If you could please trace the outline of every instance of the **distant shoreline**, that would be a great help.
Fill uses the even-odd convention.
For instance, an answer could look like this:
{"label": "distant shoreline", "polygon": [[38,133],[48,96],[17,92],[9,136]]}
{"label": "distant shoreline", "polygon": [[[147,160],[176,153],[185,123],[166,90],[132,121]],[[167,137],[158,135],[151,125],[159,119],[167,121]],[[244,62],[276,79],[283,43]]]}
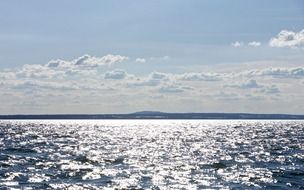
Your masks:
{"label": "distant shoreline", "polygon": [[41,114],[37,115],[33,114],[27,115],[0,115],[0,120],[18,120],[35,119],[48,120],[48,119],[52,120],[59,119],[57,120],[70,119],[91,119],[101,120],[104,119],[211,119],[228,119],[226,120],[233,119],[245,119],[250,120],[248,119],[265,120],[304,120],[304,115],[282,114],[262,114],[240,113],[175,113],[153,112],[145,111],[143,112],[139,112],[128,114]]}

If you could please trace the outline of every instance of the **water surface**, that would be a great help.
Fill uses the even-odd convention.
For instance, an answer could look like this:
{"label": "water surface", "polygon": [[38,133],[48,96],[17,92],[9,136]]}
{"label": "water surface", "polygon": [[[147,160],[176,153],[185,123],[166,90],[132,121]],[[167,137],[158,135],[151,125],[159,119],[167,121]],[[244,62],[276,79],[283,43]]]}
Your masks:
{"label": "water surface", "polygon": [[30,120],[10,121],[0,120],[0,188],[49,189],[140,189],[289,189],[304,189],[304,121],[221,120],[82,120]]}

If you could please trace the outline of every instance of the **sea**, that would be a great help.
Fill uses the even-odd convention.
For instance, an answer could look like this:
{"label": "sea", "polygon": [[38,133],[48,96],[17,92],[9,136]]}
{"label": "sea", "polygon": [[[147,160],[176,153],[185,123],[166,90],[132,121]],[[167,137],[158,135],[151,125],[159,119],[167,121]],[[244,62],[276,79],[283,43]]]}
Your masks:
{"label": "sea", "polygon": [[134,189],[151,189],[155,190],[170,189],[298,189],[304,189],[304,120],[158,120],[0,120],[0,189]]}

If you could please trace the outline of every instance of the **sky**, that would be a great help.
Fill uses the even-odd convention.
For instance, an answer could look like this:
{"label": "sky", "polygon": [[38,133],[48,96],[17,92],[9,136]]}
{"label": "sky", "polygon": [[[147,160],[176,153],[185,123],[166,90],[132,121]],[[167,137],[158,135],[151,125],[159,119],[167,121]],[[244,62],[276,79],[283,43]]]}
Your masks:
{"label": "sky", "polygon": [[233,0],[229,1],[215,0],[155,0],[151,1],[133,0],[92,0],[88,1],[70,0],[59,0],[47,1],[31,0],[23,1],[11,0],[0,2],[0,114],[27,114],[128,113],[146,110],[169,112],[227,112],[304,114],[304,2],[300,0],[273,0],[265,1]]}

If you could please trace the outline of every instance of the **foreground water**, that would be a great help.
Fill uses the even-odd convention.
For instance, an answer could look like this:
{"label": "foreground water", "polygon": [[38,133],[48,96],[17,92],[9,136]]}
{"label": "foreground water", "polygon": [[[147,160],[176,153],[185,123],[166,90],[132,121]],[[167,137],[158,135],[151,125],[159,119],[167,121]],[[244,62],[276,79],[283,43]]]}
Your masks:
{"label": "foreground water", "polygon": [[241,120],[237,121],[223,120],[219,121],[211,120],[110,120],[102,121],[98,120],[40,121],[30,120],[26,121],[0,121],[0,189],[108,189],[202,189],[206,188],[215,189],[304,189],[304,121],[251,121]]}

